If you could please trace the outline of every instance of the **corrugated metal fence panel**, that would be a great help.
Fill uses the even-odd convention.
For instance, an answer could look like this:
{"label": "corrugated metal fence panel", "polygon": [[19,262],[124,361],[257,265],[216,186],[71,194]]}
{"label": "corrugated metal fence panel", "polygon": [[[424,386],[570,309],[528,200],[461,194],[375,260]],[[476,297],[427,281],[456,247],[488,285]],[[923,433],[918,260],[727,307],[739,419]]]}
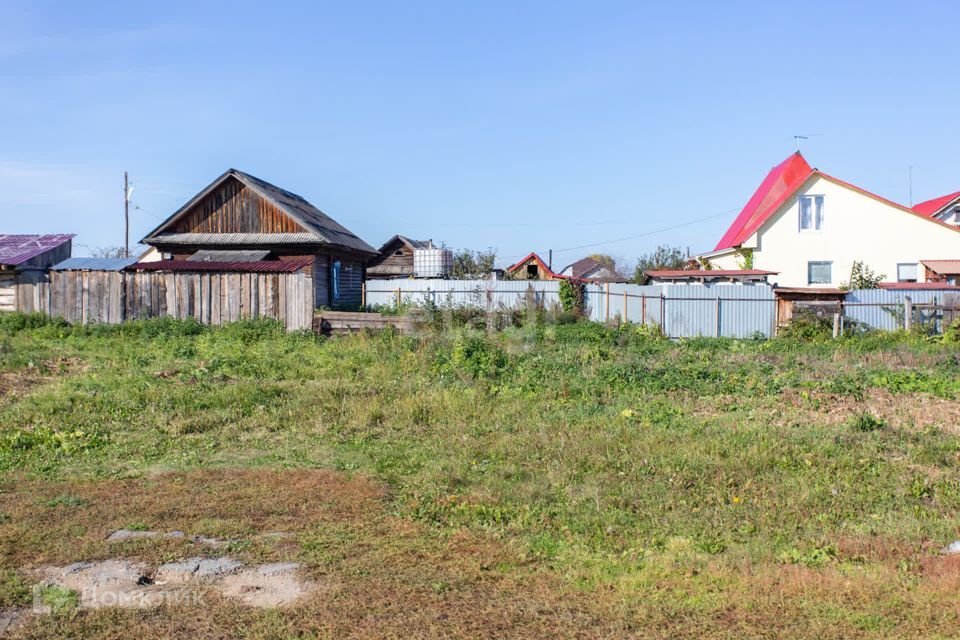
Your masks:
{"label": "corrugated metal fence panel", "polygon": [[602,284],[589,284],[585,286],[585,305],[588,316],[592,321],[603,322],[610,321],[617,318],[639,324],[660,324],[662,286],[645,286],[617,283]]}
{"label": "corrugated metal fence panel", "polygon": [[400,280],[368,280],[366,284],[366,303],[368,307],[384,306],[389,307],[396,306],[398,299],[405,305],[422,305],[430,303],[440,306],[468,306],[486,309],[509,308],[522,308],[530,291],[538,303],[546,307],[559,304],[559,281],[524,281],[404,279]]}
{"label": "corrugated metal fence panel", "polygon": [[589,318],[594,321],[605,322],[620,318],[636,324],[662,324],[665,333],[671,337],[717,336],[742,338],[759,334],[772,336],[776,314],[776,300],[771,286],[703,285],[653,285],[645,286],[612,283],[586,285],[586,302]]}
{"label": "corrugated metal fence panel", "polygon": [[[909,297],[913,304],[943,304],[946,296],[956,295],[956,290],[904,290],[860,289],[848,292],[844,302],[844,313],[845,317],[861,322],[874,329],[887,330],[896,330],[903,328],[904,298]],[[922,308],[919,313],[924,316]]]}

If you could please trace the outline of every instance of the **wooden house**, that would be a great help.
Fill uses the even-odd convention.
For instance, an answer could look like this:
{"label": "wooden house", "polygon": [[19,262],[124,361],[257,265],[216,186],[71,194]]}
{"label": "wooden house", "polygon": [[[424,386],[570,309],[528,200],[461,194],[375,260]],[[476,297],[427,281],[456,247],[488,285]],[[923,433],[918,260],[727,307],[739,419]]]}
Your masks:
{"label": "wooden house", "polygon": [[624,283],[629,282],[629,279],[619,273],[609,265],[601,262],[590,257],[586,257],[572,263],[560,271],[560,275],[585,282],[602,283],[610,282],[613,283]]}
{"label": "wooden house", "polygon": [[367,277],[384,279],[401,278],[410,278],[414,276],[414,252],[418,249],[425,249],[433,247],[431,241],[414,240],[401,235],[395,235],[381,246],[379,254],[367,266]]}
{"label": "wooden house", "polygon": [[554,272],[549,265],[540,258],[535,252],[532,252],[521,260],[506,269],[506,273],[510,278],[520,280],[551,280],[566,279],[566,277]]}
{"label": "wooden house", "polygon": [[73,234],[32,235],[0,234],[0,311],[13,311],[17,309],[17,285],[28,284],[39,281],[50,266],[71,256]]}
{"label": "wooden house", "polygon": [[163,258],[158,268],[181,272],[190,266],[182,263],[204,263],[203,270],[209,272],[222,263],[225,271],[242,269],[243,264],[258,264],[271,261],[295,261],[306,266],[312,277],[315,307],[347,308],[360,306],[366,263],[378,253],[374,248],[301,197],[241,171],[230,169],[195,196],[145,237],[141,242],[156,248]]}

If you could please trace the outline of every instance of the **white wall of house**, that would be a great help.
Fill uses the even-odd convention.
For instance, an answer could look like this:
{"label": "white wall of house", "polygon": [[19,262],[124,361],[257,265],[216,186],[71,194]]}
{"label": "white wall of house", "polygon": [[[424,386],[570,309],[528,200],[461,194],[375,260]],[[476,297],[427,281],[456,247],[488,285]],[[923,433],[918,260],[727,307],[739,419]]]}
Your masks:
{"label": "white wall of house", "polygon": [[[924,259],[960,259],[960,232],[910,213],[817,175],[812,178],[752,235],[742,246],[754,249],[753,268],[775,271],[780,275],[770,277],[770,281],[785,286],[836,287],[849,280],[853,262],[859,260],[890,281],[898,280],[898,264],[917,264],[917,279],[923,281],[923,268],[918,263]],[[800,230],[800,197],[804,195],[823,195],[823,220],[820,230]],[[810,261],[830,262],[830,282],[809,283],[808,270]],[[715,268],[736,268],[737,256],[729,253],[710,260]]]}

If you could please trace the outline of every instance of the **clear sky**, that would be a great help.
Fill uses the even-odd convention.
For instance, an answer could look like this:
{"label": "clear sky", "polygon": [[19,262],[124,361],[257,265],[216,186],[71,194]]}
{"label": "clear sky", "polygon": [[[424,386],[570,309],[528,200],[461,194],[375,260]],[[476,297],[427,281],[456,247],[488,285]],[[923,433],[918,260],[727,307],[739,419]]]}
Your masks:
{"label": "clear sky", "polygon": [[[960,3],[944,2],[458,2],[116,2],[0,2],[0,233],[75,232],[75,255],[91,247],[122,244],[122,171],[129,170],[134,186],[131,236],[136,240],[230,166],[239,168],[302,195],[376,247],[396,232],[478,250],[494,246],[505,263],[528,252],[555,249],[555,267],[599,250],[630,260],[662,243],[710,250],[769,168],[794,151],[793,134],[814,134],[802,148],[812,165],[899,202],[908,201],[908,166],[914,166],[914,201],[960,189],[960,49],[957,45]],[[593,248],[570,248],[639,235]]]}

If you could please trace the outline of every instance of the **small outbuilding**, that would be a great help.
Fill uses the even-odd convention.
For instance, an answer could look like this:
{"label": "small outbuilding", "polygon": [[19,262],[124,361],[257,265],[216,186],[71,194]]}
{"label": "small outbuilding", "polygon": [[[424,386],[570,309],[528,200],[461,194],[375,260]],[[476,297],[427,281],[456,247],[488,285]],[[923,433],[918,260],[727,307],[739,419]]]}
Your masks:
{"label": "small outbuilding", "polygon": [[777,302],[777,327],[783,327],[789,324],[798,309],[807,309],[820,316],[830,315],[841,312],[847,291],[841,289],[812,287],[801,288],[775,287],[774,292]]}
{"label": "small outbuilding", "polygon": [[39,281],[50,266],[69,257],[71,253],[73,234],[54,234],[42,235],[20,234],[0,234],[0,311],[15,311],[17,307],[17,283],[31,284]]}
{"label": "small outbuilding", "polygon": [[590,257],[586,257],[572,263],[561,270],[559,275],[586,282],[602,283],[606,282],[621,283],[629,282],[629,279],[612,269],[607,265]]}
{"label": "small outbuilding", "polygon": [[367,274],[369,278],[389,279],[414,277],[415,273],[414,266],[414,256],[416,250],[433,248],[432,240],[416,240],[400,235],[395,235],[380,247],[379,253],[367,266]]}
{"label": "small outbuilding", "polygon": [[566,279],[566,277],[554,272],[550,266],[544,261],[534,252],[532,252],[516,263],[507,268],[506,272],[511,278],[519,280],[559,280]]}
{"label": "small outbuilding", "polygon": [[958,284],[960,281],[960,259],[950,259],[948,260],[923,260],[919,263],[924,267],[924,281],[929,282],[935,282],[951,284]]}

